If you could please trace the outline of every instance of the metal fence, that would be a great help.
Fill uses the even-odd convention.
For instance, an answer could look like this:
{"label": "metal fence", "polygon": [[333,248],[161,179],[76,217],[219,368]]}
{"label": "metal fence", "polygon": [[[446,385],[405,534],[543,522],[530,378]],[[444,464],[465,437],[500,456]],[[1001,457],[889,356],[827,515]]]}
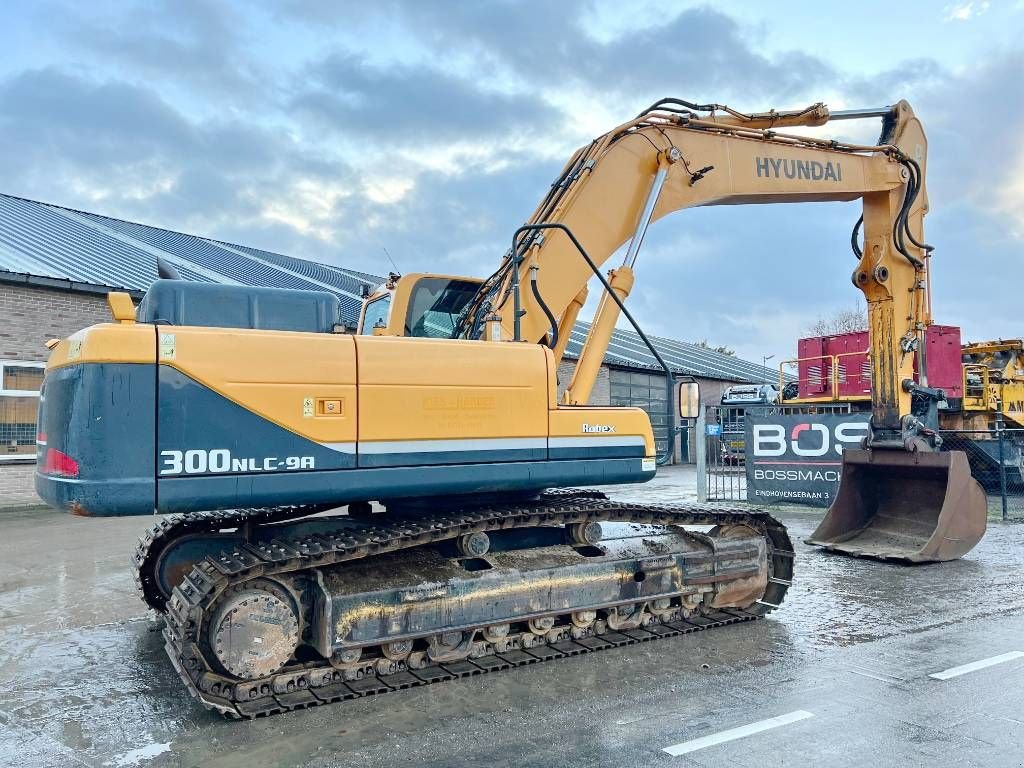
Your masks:
{"label": "metal fence", "polygon": [[[818,404],[794,406],[706,406],[697,423],[697,462],[699,499],[709,501],[747,501],[745,456],[747,415],[788,415],[834,413],[850,413],[850,404]],[[960,450],[966,453],[974,476],[987,492],[990,519],[1024,520],[1024,429],[1007,429],[1000,421],[995,428],[982,430],[945,430],[940,432],[943,440],[941,450]]]}
{"label": "metal fence", "polygon": [[942,450],[960,450],[966,452],[971,468],[972,474],[984,488],[988,498],[989,518],[1024,520],[1024,429],[1005,429],[997,422],[997,428],[986,430],[970,430],[944,431],[940,433],[943,439]]}
{"label": "metal fence", "polygon": [[769,416],[832,413],[850,413],[851,407],[849,403],[833,404],[791,405],[707,405],[698,419],[696,444],[697,448],[698,494],[701,501],[747,501],[745,456],[746,418],[748,414]]}

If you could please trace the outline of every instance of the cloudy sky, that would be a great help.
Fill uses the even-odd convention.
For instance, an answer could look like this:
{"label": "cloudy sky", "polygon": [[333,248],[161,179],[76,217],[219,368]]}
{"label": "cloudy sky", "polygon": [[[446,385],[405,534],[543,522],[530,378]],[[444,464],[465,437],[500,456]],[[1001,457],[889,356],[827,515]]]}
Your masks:
{"label": "cloudy sky", "polygon": [[[6,0],[0,13],[0,191],[379,273],[386,271],[385,247],[402,270],[484,275],[495,268],[515,227],[528,217],[572,150],[664,96],[723,103],[744,110],[802,107],[821,100],[835,109],[885,105],[906,97],[922,118],[930,140],[928,241],[936,246],[933,281],[936,320],[963,326],[968,338],[1024,336],[1021,289],[1024,246],[1024,2],[853,2],[842,17],[822,2],[718,0],[714,3],[602,0],[519,3],[284,0],[277,2],[60,2]],[[638,264],[632,307],[649,332],[734,346],[746,358],[795,356],[795,340],[816,317],[856,303],[848,241],[856,203],[697,209],[676,214],[651,228]],[[836,137],[874,140],[879,126],[842,123]]]}

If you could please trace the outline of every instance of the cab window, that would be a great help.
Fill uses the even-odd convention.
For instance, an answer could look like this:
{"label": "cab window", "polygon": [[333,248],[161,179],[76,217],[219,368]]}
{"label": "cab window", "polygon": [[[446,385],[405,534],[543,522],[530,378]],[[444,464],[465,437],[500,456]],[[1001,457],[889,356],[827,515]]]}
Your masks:
{"label": "cab window", "polygon": [[410,294],[409,307],[404,330],[406,336],[438,338],[451,338],[463,308],[475,296],[480,284],[473,281],[443,278],[423,278],[416,282]]}

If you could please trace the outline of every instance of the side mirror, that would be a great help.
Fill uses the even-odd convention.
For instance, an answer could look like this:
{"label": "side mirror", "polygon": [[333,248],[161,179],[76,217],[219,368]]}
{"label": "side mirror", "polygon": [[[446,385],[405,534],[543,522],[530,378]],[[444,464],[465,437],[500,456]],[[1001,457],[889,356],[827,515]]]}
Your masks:
{"label": "side mirror", "polygon": [[688,382],[684,381],[679,384],[677,400],[679,405],[679,417],[685,419],[698,419],[700,408],[699,384],[695,381]]}

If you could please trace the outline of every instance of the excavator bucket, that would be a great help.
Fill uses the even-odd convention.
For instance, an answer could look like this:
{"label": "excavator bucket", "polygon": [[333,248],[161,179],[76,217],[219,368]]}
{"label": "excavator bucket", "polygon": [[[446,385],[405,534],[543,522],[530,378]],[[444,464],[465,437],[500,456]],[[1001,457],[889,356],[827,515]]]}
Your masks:
{"label": "excavator bucket", "polygon": [[932,453],[874,449],[844,451],[840,484],[836,498],[822,522],[805,542],[834,551],[855,556],[914,563],[947,561],[959,558],[972,549],[985,534],[987,515],[986,495],[980,484],[972,477],[966,454],[960,451]]}

